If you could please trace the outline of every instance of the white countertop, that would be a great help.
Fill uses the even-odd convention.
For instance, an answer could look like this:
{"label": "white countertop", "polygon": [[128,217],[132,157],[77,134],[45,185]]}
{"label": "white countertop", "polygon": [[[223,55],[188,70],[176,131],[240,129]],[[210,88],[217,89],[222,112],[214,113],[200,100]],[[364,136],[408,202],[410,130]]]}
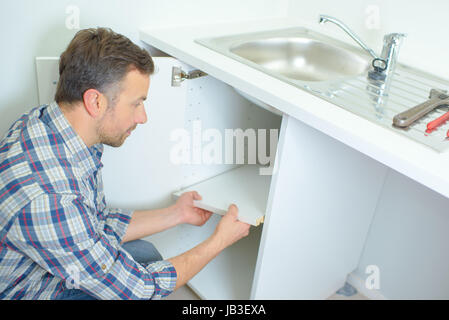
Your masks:
{"label": "white countertop", "polygon": [[313,24],[296,20],[282,19],[255,20],[228,24],[202,25],[160,28],[148,28],[140,31],[141,40],[158,49],[198,69],[271,105],[281,111],[336,139],[445,196],[449,198],[449,151],[440,153],[415,141],[354,114],[309,93],[209,49],[194,42],[195,39],[293,27],[304,27],[346,41],[342,36],[332,32],[317,23]]}

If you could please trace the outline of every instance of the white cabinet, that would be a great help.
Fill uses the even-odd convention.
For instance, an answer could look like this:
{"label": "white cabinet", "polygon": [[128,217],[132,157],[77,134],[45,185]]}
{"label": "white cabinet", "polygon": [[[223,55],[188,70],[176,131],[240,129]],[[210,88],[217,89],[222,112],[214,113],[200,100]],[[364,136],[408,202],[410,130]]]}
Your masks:
{"label": "white cabinet", "polygon": [[291,117],[284,117],[280,134],[277,158],[278,172],[272,179],[265,221],[254,278],[252,297],[259,299],[322,299],[330,296],[343,286],[347,275],[357,267],[388,168],[347,146]]}
{"label": "white cabinet", "polygon": [[[241,220],[258,224],[261,213],[266,222],[250,229],[250,235],[226,249],[188,283],[203,299],[320,299],[329,297],[344,284],[347,274],[356,269],[387,168],[375,161],[289,116],[281,117],[248,102],[226,84],[209,76],[183,82],[179,88],[170,86],[172,65],[180,66],[186,71],[192,68],[171,57],[154,58],[158,71],[151,79],[147,104],[148,123],[138,127],[121,148],[106,148],[103,158],[103,177],[108,205],[137,209],[167,206],[173,202],[173,193],[190,187],[204,190],[202,205],[224,210],[231,202],[240,207]],[[190,249],[212,234],[221,216],[215,214],[204,227],[183,225],[149,237],[166,259]],[[244,160],[241,164],[238,143],[228,148],[226,132],[239,129],[247,134],[264,132],[267,139],[256,146],[256,158],[250,151],[254,145],[250,138],[245,139]],[[260,175],[259,166],[267,163],[267,155],[276,156],[273,175]],[[278,143],[270,146],[269,133],[273,134],[280,129]],[[216,153],[221,140],[221,159]]]}

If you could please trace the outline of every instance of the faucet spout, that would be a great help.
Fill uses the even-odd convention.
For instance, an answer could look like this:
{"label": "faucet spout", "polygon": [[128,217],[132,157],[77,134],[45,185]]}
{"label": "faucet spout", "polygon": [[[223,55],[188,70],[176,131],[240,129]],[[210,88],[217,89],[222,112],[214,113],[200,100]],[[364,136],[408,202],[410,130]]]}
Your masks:
{"label": "faucet spout", "polygon": [[341,21],[333,17],[326,15],[320,15],[319,18],[319,23],[322,24],[329,22],[333,23],[339,27],[344,31],[354,40],[366,51],[375,59],[382,60],[380,57],[376,55],[374,51],[367,46],[354,32]]}

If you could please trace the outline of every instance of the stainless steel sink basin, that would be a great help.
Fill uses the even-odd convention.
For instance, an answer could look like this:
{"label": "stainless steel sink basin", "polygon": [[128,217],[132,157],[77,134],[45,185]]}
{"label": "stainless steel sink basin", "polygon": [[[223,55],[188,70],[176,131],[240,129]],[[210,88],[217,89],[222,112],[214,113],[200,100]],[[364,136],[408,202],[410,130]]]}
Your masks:
{"label": "stainless steel sink basin", "polygon": [[370,67],[371,58],[362,51],[334,39],[304,28],[289,29],[204,39],[197,40],[196,42],[253,67],[277,77],[300,81],[311,82],[331,80],[346,77],[353,77],[367,72]]}
{"label": "stainless steel sink basin", "polygon": [[240,57],[253,62],[266,69],[292,79],[307,81],[320,81],[338,78],[348,76],[356,76],[366,72],[369,67],[369,61],[359,55],[352,52],[310,37],[309,35],[297,35],[299,36],[281,37],[274,37],[266,39],[255,40],[232,46],[229,50],[233,53]]}

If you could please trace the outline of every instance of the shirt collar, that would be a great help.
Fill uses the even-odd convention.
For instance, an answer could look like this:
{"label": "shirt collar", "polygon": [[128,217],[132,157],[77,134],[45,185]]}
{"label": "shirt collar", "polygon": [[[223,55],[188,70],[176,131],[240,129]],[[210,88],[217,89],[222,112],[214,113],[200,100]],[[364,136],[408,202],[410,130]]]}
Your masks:
{"label": "shirt collar", "polygon": [[64,142],[82,170],[82,176],[89,175],[93,172],[99,170],[103,165],[101,161],[101,157],[103,152],[103,144],[96,144],[89,149],[79,135],[75,131],[62,112],[58,104],[54,101],[47,107],[47,111],[51,124],[53,124],[57,132],[59,132]]}

